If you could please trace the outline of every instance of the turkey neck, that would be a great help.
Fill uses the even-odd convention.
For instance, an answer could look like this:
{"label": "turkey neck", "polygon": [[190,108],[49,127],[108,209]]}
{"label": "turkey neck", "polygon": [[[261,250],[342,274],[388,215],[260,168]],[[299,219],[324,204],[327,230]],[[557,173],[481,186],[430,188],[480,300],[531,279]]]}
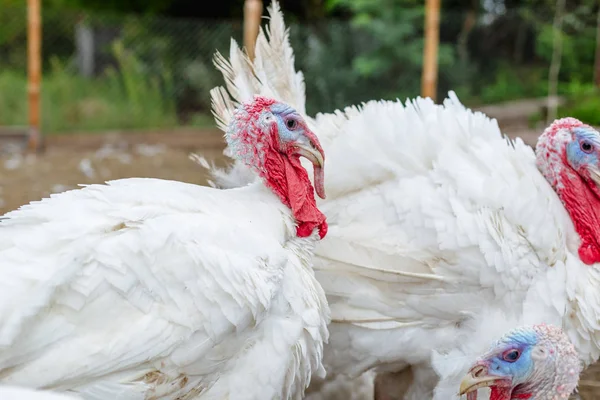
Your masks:
{"label": "turkey neck", "polygon": [[539,397],[539,398],[535,396],[531,393],[523,393],[511,392],[510,388],[502,387],[491,387],[490,400],[549,400],[544,397]]}
{"label": "turkey neck", "polygon": [[326,218],[317,207],[314,195],[314,189],[311,183],[307,172],[301,164],[298,156],[294,155],[290,155],[286,156],[278,152],[273,151],[265,155],[264,166],[267,172],[264,177],[266,185],[278,196],[283,203],[290,208],[294,217],[298,224],[297,231],[297,237],[306,237],[310,236],[314,229],[318,226],[320,239],[327,234],[327,227]]}
{"label": "turkey neck", "polygon": [[590,265],[600,261],[600,201],[597,196],[592,182],[586,182],[580,175],[569,169],[567,169],[561,172],[557,193],[568,212],[581,241],[578,251],[579,258],[586,264]]}

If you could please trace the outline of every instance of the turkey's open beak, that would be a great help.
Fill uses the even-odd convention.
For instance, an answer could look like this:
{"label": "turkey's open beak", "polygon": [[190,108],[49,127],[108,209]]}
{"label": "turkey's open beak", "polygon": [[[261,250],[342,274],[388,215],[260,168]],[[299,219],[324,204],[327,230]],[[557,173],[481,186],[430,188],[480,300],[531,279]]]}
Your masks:
{"label": "turkey's open beak", "polygon": [[323,199],[325,199],[324,178],[324,154],[320,144],[314,142],[309,137],[305,137],[306,140],[299,141],[294,144],[295,153],[308,159],[313,165],[314,173],[314,184],[317,195]]}
{"label": "turkey's open beak", "polygon": [[459,395],[461,395],[472,392],[484,387],[495,386],[499,384],[503,386],[510,386],[511,382],[510,378],[503,376],[495,376],[490,374],[488,369],[485,365],[477,364],[469,371],[460,383]]}

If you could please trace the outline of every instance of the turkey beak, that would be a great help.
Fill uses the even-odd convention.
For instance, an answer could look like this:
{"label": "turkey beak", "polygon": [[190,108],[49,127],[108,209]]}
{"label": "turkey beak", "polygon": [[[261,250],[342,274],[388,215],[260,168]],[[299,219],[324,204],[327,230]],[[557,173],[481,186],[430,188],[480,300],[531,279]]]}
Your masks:
{"label": "turkey beak", "polygon": [[309,160],[313,164],[314,176],[314,182],[315,190],[318,196],[323,199],[326,198],[324,186],[324,152],[318,140],[314,134],[306,132],[308,133],[294,144],[295,154],[302,156]]}
{"label": "turkey beak", "polygon": [[508,378],[501,376],[494,376],[489,374],[489,371],[487,366],[481,364],[477,364],[470,370],[462,380],[460,384],[459,395],[467,394],[475,391],[481,388],[486,387],[495,386],[500,381],[506,382]]}

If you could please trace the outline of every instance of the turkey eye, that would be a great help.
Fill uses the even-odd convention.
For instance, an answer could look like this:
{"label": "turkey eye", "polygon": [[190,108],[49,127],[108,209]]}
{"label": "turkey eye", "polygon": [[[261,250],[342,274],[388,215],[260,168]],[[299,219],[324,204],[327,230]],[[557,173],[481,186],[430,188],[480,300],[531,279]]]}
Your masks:
{"label": "turkey eye", "polygon": [[288,129],[293,130],[297,127],[297,121],[293,119],[290,119],[286,121],[286,125]]}
{"label": "turkey eye", "polygon": [[591,153],[593,149],[593,148],[592,144],[586,141],[582,141],[580,145],[581,150],[585,152],[586,153]]}
{"label": "turkey eye", "polygon": [[520,355],[520,352],[517,350],[512,350],[504,354],[503,359],[508,362],[514,362],[519,359]]}

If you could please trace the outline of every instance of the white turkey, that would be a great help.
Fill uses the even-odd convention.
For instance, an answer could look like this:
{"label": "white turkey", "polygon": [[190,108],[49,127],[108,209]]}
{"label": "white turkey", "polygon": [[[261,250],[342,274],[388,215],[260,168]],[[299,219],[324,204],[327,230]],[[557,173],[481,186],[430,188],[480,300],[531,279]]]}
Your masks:
{"label": "white turkey", "polygon": [[[496,121],[465,108],[452,92],[441,106],[426,98],[409,101],[376,101],[307,119],[308,125],[317,132],[329,159],[326,180],[327,200],[319,201],[319,207],[328,215],[329,235],[316,247],[315,272],[327,295],[332,312],[329,343],[325,349],[324,362],[330,379],[337,374],[356,376],[371,368],[386,371],[412,370],[411,385],[405,399],[454,399],[460,378],[496,334],[492,329],[476,337],[480,327],[493,326],[498,315],[505,315],[524,324],[543,322],[561,325],[574,344],[582,361],[587,365],[600,357],[600,194],[600,135],[596,130],[572,118],[557,120],[541,136],[535,153],[519,139],[512,141],[502,136]],[[227,109],[257,92],[288,102],[303,113],[305,100],[302,74],[294,70],[293,56],[279,7],[273,4],[269,30],[259,34],[254,63],[250,63],[233,41],[229,61],[218,55],[215,62],[225,76],[227,89],[213,89],[217,115],[228,121]],[[216,187],[243,186],[255,178],[238,162],[231,171],[213,170]]]}
{"label": "white turkey", "polygon": [[478,389],[485,387],[491,388],[490,400],[554,400],[567,399],[577,386],[582,367],[575,348],[561,329],[552,325],[540,324],[515,328],[501,338],[484,354],[474,364],[461,382],[459,393],[466,393],[469,400],[478,400]]}
{"label": "white turkey", "polygon": [[233,400],[300,399],[313,374],[323,376],[322,350],[328,334],[329,309],[322,289],[316,282],[312,268],[313,247],[328,231],[324,215],[316,208],[312,183],[298,158],[307,157],[315,166],[316,193],[324,197],[322,176],[324,155],[318,140],[292,107],[258,96],[236,109],[225,137],[234,155],[261,176],[261,182],[239,189],[221,190],[174,181],[136,178],[119,180],[54,195],[6,214],[0,226],[0,384],[73,392],[86,399],[110,400],[175,399],[229,399]]}

